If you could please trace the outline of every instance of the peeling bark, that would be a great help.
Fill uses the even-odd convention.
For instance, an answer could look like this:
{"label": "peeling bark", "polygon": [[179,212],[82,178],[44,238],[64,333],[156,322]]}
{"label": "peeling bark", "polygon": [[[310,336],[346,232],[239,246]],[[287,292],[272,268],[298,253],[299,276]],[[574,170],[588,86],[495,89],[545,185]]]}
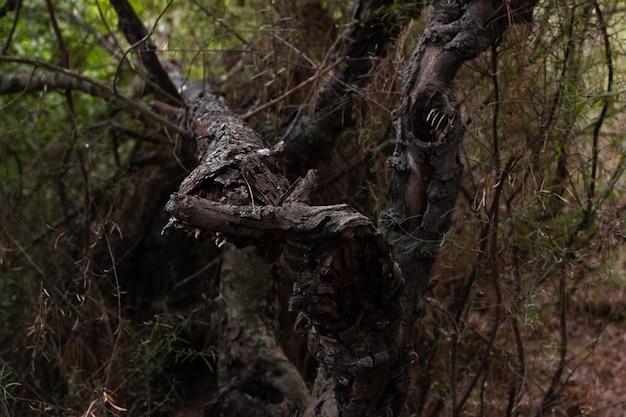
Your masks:
{"label": "peeling bark", "polygon": [[[408,384],[406,350],[402,348],[399,327],[401,310],[398,300],[402,287],[402,279],[391,258],[390,248],[369,219],[345,205],[312,207],[305,203],[316,179],[312,171],[302,180],[289,187],[285,186],[284,180],[270,171],[265,154],[273,152],[261,147],[256,134],[235,120],[225,123],[213,122],[225,116],[226,109],[217,103],[211,121],[198,130],[214,140],[200,146],[201,163],[181,185],[180,192],[173,195],[166,208],[173,216],[172,225],[196,231],[207,230],[215,234],[218,240],[226,239],[240,246],[273,247],[279,244],[297,244],[308,249],[308,259],[298,277],[291,303],[293,309],[300,312],[297,323],[297,331],[307,338],[309,350],[320,361],[323,371],[318,378],[304,416],[331,415],[357,416],[397,415],[402,405]],[[249,161],[254,161],[256,179],[249,185],[245,178]],[[335,411],[320,415],[320,410],[329,408]],[[274,189],[271,193],[268,186],[274,184]],[[213,104],[204,106],[213,110]]]}

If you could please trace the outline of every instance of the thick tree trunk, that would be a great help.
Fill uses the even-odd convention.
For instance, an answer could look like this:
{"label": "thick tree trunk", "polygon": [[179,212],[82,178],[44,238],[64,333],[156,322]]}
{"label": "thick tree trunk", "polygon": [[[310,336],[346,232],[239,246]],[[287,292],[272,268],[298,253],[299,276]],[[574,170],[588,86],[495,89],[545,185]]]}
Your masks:
{"label": "thick tree trunk", "polygon": [[308,389],[298,371],[287,358],[277,342],[276,334],[277,328],[272,312],[276,308],[272,303],[276,295],[276,290],[272,284],[266,262],[255,254],[253,248],[239,250],[230,247],[222,254],[222,267],[220,283],[221,309],[219,313],[219,345],[218,382],[219,392],[217,398],[204,408],[204,416],[246,416],[250,417],[283,416],[293,416],[295,412],[304,408],[308,400]]}
{"label": "thick tree trunk", "polygon": [[[207,415],[279,415],[330,416],[399,416],[409,387],[411,329],[418,312],[418,301],[428,283],[430,270],[453,208],[461,172],[457,154],[463,131],[459,110],[452,92],[452,79],[462,63],[480,54],[515,20],[529,21],[535,0],[514,2],[515,15],[504,4],[483,0],[449,2],[442,0],[434,2],[434,14],[402,78],[403,103],[396,115],[397,147],[391,160],[395,173],[391,186],[392,202],[383,220],[402,272],[396,267],[390,245],[367,218],[346,206],[309,207],[308,198],[315,185],[315,175],[311,170],[304,179],[290,185],[274,168],[273,157],[281,148],[267,149],[260,137],[229,110],[218,96],[199,92],[187,96],[186,115],[188,129],[196,139],[199,166],[182,182],[178,193],[173,194],[166,208],[172,217],[168,226],[185,229],[196,234],[211,233],[220,247],[227,240],[240,247],[251,246],[268,256],[281,244],[295,244],[307,251],[307,258],[295,284],[290,306],[299,313],[295,331],[303,335],[321,367],[308,401],[304,384],[275,342],[275,329],[264,313],[268,303],[253,297],[265,297],[268,277],[259,273],[258,259],[248,252],[230,252],[225,256],[223,294],[234,303],[225,307],[220,333],[223,355],[219,372],[220,396],[207,407]],[[403,289],[403,272],[408,281],[402,304],[398,302]]]}
{"label": "thick tree trunk", "polygon": [[[325,372],[318,378],[304,415],[336,415],[353,416],[397,415],[402,404],[407,385],[406,361],[399,334],[400,307],[397,301],[402,287],[402,280],[392,261],[389,247],[368,219],[346,206],[310,207],[306,203],[316,178],[312,172],[289,188],[283,178],[270,171],[272,150],[262,148],[257,134],[246,127],[213,96],[199,95],[197,104],[191,104],[190,122],[195,125],[199,141],[201,163],[182,183],[179,192],[172,197],[166,209],[173,215],[171,225],[200,233],[204,230],[214,232],[219,245],[225,238],[241,246],[254,246],[265,252],[279,243],[295,243],[308,249],[308,260],[299,275],[291,302],[292,308],[300,312],[297,328],[308,340],[309,349],[319,361]],[[258,391],[267,392],[269,387],[256,386]],[[226,339],[236,333],[229,329]],[[242,332],[247,325],[241,322]]]}

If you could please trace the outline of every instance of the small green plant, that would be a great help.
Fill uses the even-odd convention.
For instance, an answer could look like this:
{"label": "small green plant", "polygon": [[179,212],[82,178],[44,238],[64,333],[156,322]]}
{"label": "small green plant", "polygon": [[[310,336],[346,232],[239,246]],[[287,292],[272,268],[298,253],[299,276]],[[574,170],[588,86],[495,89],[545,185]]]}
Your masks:
{"label": "small green plant", "polygon": [[16,382],[11,378],[12,374],[11,370],[3,363],[0,367],[0,393],[1,397],[0,399],[1,403],[0,410],[7,417],[12,415],[9,410],[11,410],[13,404],[16,400],[11,393],[12,389],[20,386],[20,383]]}

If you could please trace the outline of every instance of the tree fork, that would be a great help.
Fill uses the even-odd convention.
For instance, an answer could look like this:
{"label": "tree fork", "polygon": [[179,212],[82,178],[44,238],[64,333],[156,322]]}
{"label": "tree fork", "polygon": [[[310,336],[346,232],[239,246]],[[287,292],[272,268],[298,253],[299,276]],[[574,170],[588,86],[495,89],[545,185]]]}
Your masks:
{"label": "tree fork", "polygon": [[[295,329],[307,337],[309,350],[320,361],[321,367],[303,416],[397,416],[401,412],[409,386],[408,367],[410,360],[411,328],[418,314],[419,298],[426,289],[431,268],[453,209],[461,173],[458,150],[463,134],[460,112],[452,91],[452,81],[462,63],[479,55],[515,20],[529,21],[536,0],[501,3],[495,6],[487,0],[449,2],[441,0],[434,2],[434,14],[402,77],[402,103],[395,116],[397,147],[390,161],[395,171],[390,188],[392,202],[382,222],[388,231],[401,272],[395,266],[388,243],[366,218],[343,206],[319,208],[309,206],[306,198],[314,186],[314,175],[291,187],[282,176],[274,173],[272,157],[279,149],[266,149],[261,138],[228,109],[219,97],[204,92],[187,99],[187,124],[197,139],[199,165],[182,183],[178,194],[174,194],[167,207],[172,217],[170,225],[201,233],[221,210],[226,216],[209,227],[219,246],[227,239],[241,246],[265,247],[298,241],[308,249],[308,257],[294,287],[291,306],[300,312]],[[250,386],[239,384],[234,399],[250,396]],[[269,405],[278,396],[255,396],[256,400]],[[403,287],[403,274],[408,278],[402,306],[397,302]],[[273,383],[257,378],[255,392],[261,387],[271,387]],[[280,400],[305,396],[280,394]],[[314,216],[320,209],[327,210],[325,216]],[[302,225],[315,217],[312,228]],[[293,405],[283,409],[289,413]]]}

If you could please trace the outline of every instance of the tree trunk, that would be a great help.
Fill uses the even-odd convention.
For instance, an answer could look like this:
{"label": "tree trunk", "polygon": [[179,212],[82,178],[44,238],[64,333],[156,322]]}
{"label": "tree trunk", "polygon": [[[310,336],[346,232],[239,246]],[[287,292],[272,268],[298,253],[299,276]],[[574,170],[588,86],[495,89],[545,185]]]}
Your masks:
{"label": "tree trunk", "polygon": [[219,395],[204,408],[204,416],[247,416],[251,417],[278,416],[291,416],[306,405],[308,398],[308,389],[298,371],[287,358],[277,342],[276,333],[277,329],[272,311],[275,307],[272,303],[276,295],[265,261],[253,253],[253,248],[239,250],[230,247],[222,254],[222,268],[220,284],[221,307],[218,329],[219,350],[218,379]]}
{"label": "tree trunk", "polygon": [[390,187],[391,203],[381,219],[381,226],[387,230],[389,239],[394,245],[394,254],[406,280],[406,288],[403,297],[404,321],[408,336],[422,309],[420,299],[430,284],[430,271],[447,230],[451,213],[454,207],[462,171],[457,152],[464,133],[461,114],[453,92],[453,78],[463,63],[476,57],[492,45],[510,24],[530,22],[536,0],[502,1],[494,2],[490,0],[458,1],[436,0],[430,21],[402,75],[402,103],[395,116],[397,139],[396,148],[390,162],[395,171]]}
{"label": "tree trunk", "polygon": [[[459,67],[489,47],[513,21],[529,21],[536,0],[495,3],[488,0],[467,2],[434,1],[434,13],[402,77],[402,103],[396,115],[397,147],[390,161],[395,171],[390,189],[391,203],[381,222],[388,234],[388,242],[369,220],[345,205],[313,207],[308,204],[316,179],[313,171],[291,185],[275,169],[274,158],[282,148],[267,149],[259,135],[243,123],[215,94],[186,90],[186,126],[196,140],[198,164],[172,196],[166,208],[172,216],[168,226],[193,232],[196,236],[209,232],[221,247],[227,240],[239,247],[251,246],[266,257],[276,253],[280,244],[293,244],[305,249],[308,255],[295,283],[290,306],[299,313],[295,330],[307,339],[308,349],[321,365],[309,398],[302,380],[276,343],[275,329],[267,313],[268,276],[252,252],[228,251],[224,256],[222,294],[226,300],[220,327],[219,397],[206,408],[206,415],[280,415],[329,416],[399,416],[409,387],[408,366],[414,356],[410,350],[413,323],[419,314],[419,299],[429,284],[430,271],[453,209],[461,173],[457,152],[464,132],[460,112],[452,91],[452,82]],[[160,71],[152,63],[147,68],[156,79]],[[408,281],[400,304],[404,287],[402,274]]]}

